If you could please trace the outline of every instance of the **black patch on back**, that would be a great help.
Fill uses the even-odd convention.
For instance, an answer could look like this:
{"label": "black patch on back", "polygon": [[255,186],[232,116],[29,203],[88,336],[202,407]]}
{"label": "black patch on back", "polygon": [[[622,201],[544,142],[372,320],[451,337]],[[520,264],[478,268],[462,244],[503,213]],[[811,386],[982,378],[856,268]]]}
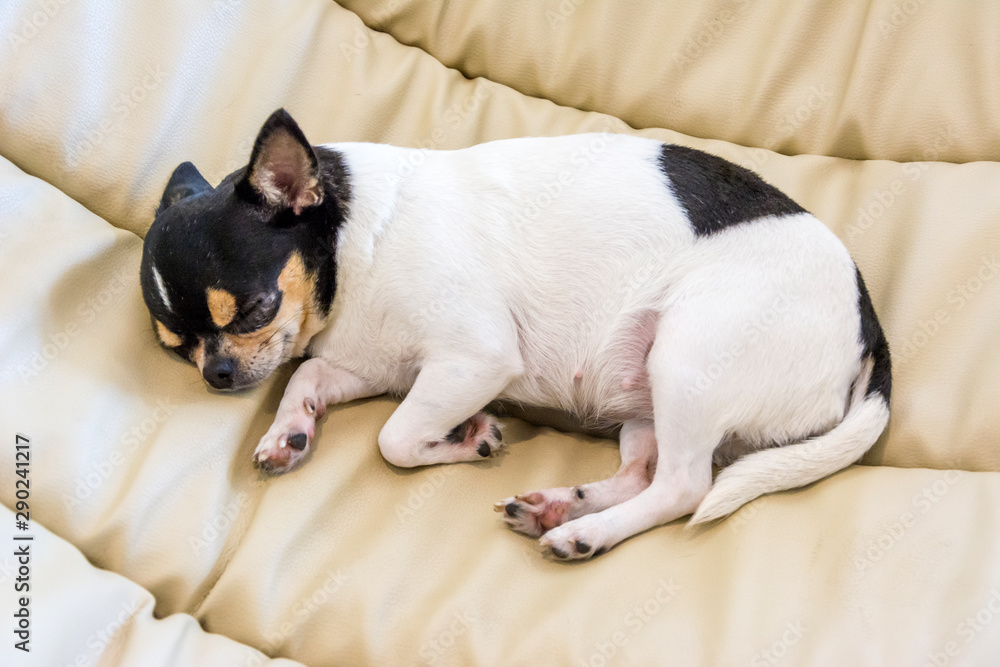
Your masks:
{"label": "black patch on back", "polygon": [[891,361],[888,343],[877,317],[870,297],[859,269],[856,266],[856,275],[859,297],[860,327],[860,336],[863,347],[862,358],[873,357],[873,367],[866,394],[880,393],[889,403],[891,391]]}
{"label": "black patch on back", "polygon": [[668,185],[687,212],[696,236],[708,236],[734,225],[764,217],[796,214],[807,212],[793,200],[753,172],[714,155],[680,145],[664,144],[659,159],[659,166],[668,179]]}

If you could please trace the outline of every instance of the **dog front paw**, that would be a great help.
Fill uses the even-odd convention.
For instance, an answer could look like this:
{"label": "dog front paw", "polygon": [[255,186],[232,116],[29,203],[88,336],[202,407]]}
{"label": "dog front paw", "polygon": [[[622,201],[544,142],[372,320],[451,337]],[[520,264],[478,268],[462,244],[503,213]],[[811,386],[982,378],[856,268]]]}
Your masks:
{"label": "dog front paw", "polygon": [[261,438],[253,455],[253,462],[256,467],[269,474],[280,474],[288,472],[300,464],[306,455],[315,432],[315,420],[316,410],[314,406],[309,406],[307,401],[301,408],[289,414],[279,414],[266,434]]}
{"label": "dog front paw", "polygon": [[484,412],[479,412],[451,430],[444,439],[430,444],[435,448],[452,448],[455,455],[453,460],[474,460],[491,457],[503,447],[503,440],[498,419]]}

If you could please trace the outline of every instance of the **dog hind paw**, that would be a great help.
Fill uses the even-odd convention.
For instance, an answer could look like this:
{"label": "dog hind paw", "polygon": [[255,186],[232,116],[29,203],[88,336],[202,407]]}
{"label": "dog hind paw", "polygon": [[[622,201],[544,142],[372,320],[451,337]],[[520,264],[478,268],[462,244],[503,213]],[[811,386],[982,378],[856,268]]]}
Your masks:
{"label": "dog hind paw", "polygon": [[588,515],[554,528],[543,535],[538,542],[546,554],[561,561],[589,559],[600,555],[606,552],[608,547],[596,526],[592,526],[587,520],[592,519],[593,515]]}
{"label": "dog hind paw", "polygon": [[538,537],[555,527],[561,525],[571,518],[572,509],[578,504],[581,498],[577,491],[578,487],[564,487],[523,494],[497,502],[494,506],[495,511],[504,513],[502,518],[509,527],[518,532],[534,537]]}

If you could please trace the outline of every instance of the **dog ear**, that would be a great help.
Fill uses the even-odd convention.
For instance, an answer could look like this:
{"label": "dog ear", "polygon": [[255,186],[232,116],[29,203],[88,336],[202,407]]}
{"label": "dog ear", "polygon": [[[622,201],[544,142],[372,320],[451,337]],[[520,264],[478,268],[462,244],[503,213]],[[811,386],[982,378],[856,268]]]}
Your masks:
{"label": "dog ear", "polygon": [[204,191],[213,189],[191,162],[184,162],[175,169],[170,178],[162,196],[157,212],[159,213],[181,200]]}
{"label": "dog ear", "polygon": [[278,109],[265,122],[256,139],[246,173],[238,187],[245,193],[249,190],[255,193],[257,199],[277,208],[291,208],[297,216],[302,210],[322,202],[323,194],[318,158],[299,127],[289,114],[283,109]]}

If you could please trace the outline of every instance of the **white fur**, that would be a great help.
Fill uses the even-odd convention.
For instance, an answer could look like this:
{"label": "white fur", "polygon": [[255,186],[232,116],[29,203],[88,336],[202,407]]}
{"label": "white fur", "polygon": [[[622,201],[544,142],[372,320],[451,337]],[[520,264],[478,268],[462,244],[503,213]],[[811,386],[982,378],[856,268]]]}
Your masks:
{"label": "white fur", "polygon": [[164,305],[168,312],[173,310],[165,284],[159,272],[154,266],[152,270],[154,281],[157,287],[159,294]]}
{"label": "white fur", "polygon": [[[809,213],[757,220],[698,239],[658,165],[661,143],[636,137],[602,134],[493,142],[458,151],[423,151],[368,144],[336,144],[350,173],[352,198],[337,248],[337,290],[328,326],[313,339],[309,349],[354,382],[350,397],[388,392],[408,395],[380,434],[379,444],[387,460],[406,467],[444,460],[476,460],[476,453],[440,444],[443,434],[496,398],[567,410],[590,422],[653,419],[657,444],[656,474],[648,488],[633,483],[631,497],[601,512],[581,517],[549,531],[542,543],[564,553],[578,541],[608,547],[634,533],[698,510],[694,522],[724,516],[760,494],[807,484],[855,461],[875,440],[888,418],[881,396],[850,395],[863,375],[855,268],[843,244]],[[746,455],[720,476],[711,492],[712,457],[730,460]],[[294,377],[288,391],[302,392]]]}

